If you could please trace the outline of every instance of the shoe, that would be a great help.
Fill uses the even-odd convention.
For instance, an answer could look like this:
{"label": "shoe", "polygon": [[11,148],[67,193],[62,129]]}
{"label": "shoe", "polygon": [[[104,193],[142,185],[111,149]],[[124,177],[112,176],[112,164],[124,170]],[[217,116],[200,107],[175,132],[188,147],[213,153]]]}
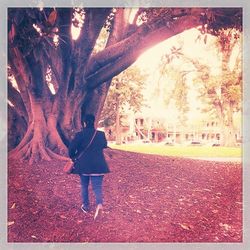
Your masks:
{"label": "shoe", "polygon": [[101,212],[103,208],[102,204],[98,204],[96,210],[94,217],[94,221],[97,217]]}
{"label": "shoe", "polygon": [[88,213],[89,212],[89,208],[83,205],[83,204],[81,205],[81,209],[84,213]]}

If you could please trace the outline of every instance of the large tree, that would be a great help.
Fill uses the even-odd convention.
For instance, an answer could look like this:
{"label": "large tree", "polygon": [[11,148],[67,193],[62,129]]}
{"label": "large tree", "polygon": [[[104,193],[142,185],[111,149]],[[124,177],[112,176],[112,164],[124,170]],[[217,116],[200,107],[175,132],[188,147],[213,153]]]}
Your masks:
{"label": "large tree", "polygon": [[[200,93],[200,97],[207,105],[206,112],[211,111],[214,113],[219,122],[221,130],[221,144],[225,146],[235,146],[236,144],[234,118],[234,114],[241,110],[242,86],[242,46],[241,33],[234,29],[226,29],[228,30],[223,30],[218,34],[215,45],[218,51],[218,56],[221,62],[221,69],[219,73],[215,75],[211,73],[211,69],[210,66],[202,64],[198,62],[193,62],[199,73],[195,81],[199,83],[202,83],[199,89]],[[237,50],[237,54],[233,53]]]}
{"label": "large tree", "polygon": [[[232,8],[139,8],[131,19],[132,9],[120,8],[115,9],[105,8],[86,8],[82,9],[64,8],[47,8],[43,9],[29,8],[8,8],[8,64],[11,73],[8,82],[9,116],[10,126],[19,121],[22,129],[15,130],[14,134],[21,139],[12,144],[16,146],[11,152],[11,156],[20,159],[29,159],[30,163],[42,159],[49,160],[53,158],[60,158],[67,153],[66,146],[72,135],[81,128],[80,117],[86,113],[93,113],[99,116],[109,88],[111,79],[131,65],[144,51],[156,44],[188,29],[200,26],[202,32],[216,33],[221,27],[241,27],[242,9]],[[100,33],[104,27],[110,32],[105,48],[97,53],[94,49]],[[74,40],[72,36],[72,25],[80,29],[80,36]]]}

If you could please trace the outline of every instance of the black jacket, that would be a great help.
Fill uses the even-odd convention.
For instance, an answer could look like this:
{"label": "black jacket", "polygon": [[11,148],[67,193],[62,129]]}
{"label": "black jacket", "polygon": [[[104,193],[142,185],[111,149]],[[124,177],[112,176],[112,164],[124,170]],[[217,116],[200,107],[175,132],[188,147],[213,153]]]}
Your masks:
{"label": "black jacket", "polygon": [[106,161],[103,152],[103,148],[107,148],[107,141],[104,132],[100,131],[97,131],[93,140],[90,146],[86,149],[87,146],[91,140],[95,132],[95,128],[84,128],[81,132],[77,133],[74,138],[71,142],[68,149],[69,151],[69,156],[73,161],[77,158],[80,153],[84,151],[84,152],[76,162],[78,165],[80,174],[104,174],[110,172]]}

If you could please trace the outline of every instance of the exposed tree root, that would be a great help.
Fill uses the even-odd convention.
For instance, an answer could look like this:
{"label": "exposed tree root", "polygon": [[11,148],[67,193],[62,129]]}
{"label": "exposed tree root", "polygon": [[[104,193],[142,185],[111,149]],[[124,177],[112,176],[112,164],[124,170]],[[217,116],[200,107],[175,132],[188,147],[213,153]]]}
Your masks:
{"label": "exposed tree root", "polygon": [[56,126],[57,122],[57,120],[52,116],[48,119],[47,123],[48,137],[49,148],[60,155],[67,155],[68,150],[67,149],[67,148],[63,142],[61,137],[60,136]]}
{"label": "exposed tree root", "polygon": [[34,124],[33,126],[32,124],[28,126],[28,129],[25,135],[24,134],[24,138],[21,141],[17,147],[12,150],[11,149],[10,156],[15,156],[15,154],[16,154],[21,150],[23,150],[21,149],[27,146],[27,145],[31,140],[34,134]]}
{"label": "exposed tree root", "polygon": [[41,160],[50,161],[54,159],[66,161],[64,160],[68,160],[69,159],[65,156],[60,155],[54,152],[50,149],[46,147],[45,146],[43,142],[37,142],[33,137],[33,139],[21,148],[19,150],[15,149],[10,152],[9,154],[9,158],[12,159],[21,160],[25,160],[23,161],[29,160],[29,164],[32,164],[37,162]]}
{"label": "exposed tree root", "polygon": [[51,158],[54,159],[65,161],[69,159],[69,158],[58,154],[53,152],[53,151],[47,148],[46,149]]}
{"label": "exposed tree root", "polygon": [[32,123],[29,127],[27,132],[25,136],[19,145],[9,153],[9,157],[13,159],[19,160],[26,161],[28,160],[29,164],[32,164],[42,160],[49,161],[50,161],[54,159],[61,160],[67,160],[68,158],[57,153],[58,152],[67,155],[67,150],[66,145],[65,147],[63,143],[57,142],[59,143],[61,147],[60,147],[55,143],[54,142],[54,147],[56,152],[54,152],[49,148],[46,145],[45,141],[47,132],[44,132],[47,130],[42,127],[34,129],[33,130],[34,126]]}
{"label": "exposed tree root", "polygon": [[67,148],[60,137],[57,131],[52,134],[51,132],[48,138],[49,144],[51,149],[52,149],[57,153],[60,155],[67,155],[68,150],[67,149]]}

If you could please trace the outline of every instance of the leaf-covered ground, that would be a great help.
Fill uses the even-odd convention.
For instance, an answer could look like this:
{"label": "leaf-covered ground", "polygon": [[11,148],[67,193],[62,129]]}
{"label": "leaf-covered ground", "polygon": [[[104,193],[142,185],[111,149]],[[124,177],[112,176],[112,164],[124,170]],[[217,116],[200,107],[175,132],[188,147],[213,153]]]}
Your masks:
{"label": "leaf-covered ground", "polygon": [[112,172],[104,177],[104,213],[94,222],[93,217],[95,208],[94,197],[91,190],[92,211],[86,215],[80,209],[81,202],[79,177],[75,175],[67,175],[62,172],[63,162],[43,162],[31,166],[24,162],[9,161],[8,180],[8,242],[15,242],[242,242],[242,166],[238,163],[213,162],[142,154],[127,152],[117,151],[113,158],[108,160]]}

